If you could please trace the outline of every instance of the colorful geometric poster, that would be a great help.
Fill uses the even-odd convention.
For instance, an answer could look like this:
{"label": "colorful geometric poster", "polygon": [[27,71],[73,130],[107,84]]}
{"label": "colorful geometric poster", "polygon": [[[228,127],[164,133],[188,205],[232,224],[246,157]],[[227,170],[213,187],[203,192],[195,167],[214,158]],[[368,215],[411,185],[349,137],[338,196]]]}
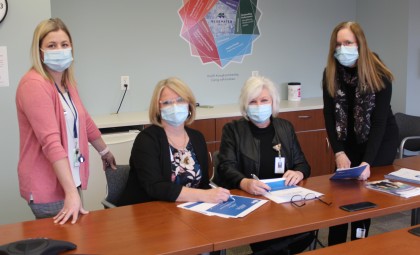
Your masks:
{"label": "colorful geometric poster", "polygon": [[259,36],[258,22],[262,13],[257,8],[257,0],[183,0],[183,5],[178,12],[183,23],[180,36],[189,43],[192,56],[199,57],[204,65],[212,62],[223,68],[231,62],[241,63],[246,55],[250,55],[252,52],[253,43]]}

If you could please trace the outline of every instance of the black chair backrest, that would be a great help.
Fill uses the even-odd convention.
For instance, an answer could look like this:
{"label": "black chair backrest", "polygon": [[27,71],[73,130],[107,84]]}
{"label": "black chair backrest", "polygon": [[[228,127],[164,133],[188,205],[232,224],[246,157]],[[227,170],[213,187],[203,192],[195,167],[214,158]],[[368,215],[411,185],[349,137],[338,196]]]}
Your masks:
{"label": "black chair backrest", "polygon": [[[418,116],[409,115],[404,113],[397,113],[396,112],[395,117],[399,130],[399,142],[400,144],[402,140],[407,137],[414,136],[420,136],[420,117]],[[405,145],[404,148],[409,150],[412,151],[420,151],[420,139],[415,139],[417,140],[408,140]]]}
{"label": "black chair backrest", "polygon": [[222,184],[222,180],[221,182],[218,172],[219,159],[218,157],[219,151],[215,151],[214,153],[213,151],[213,175],[211,179],[212,182],[218,185],[220,185]]}
{"label": "black chair backrest", "polygon": [[107,201],[113,204],[116,204],[125,188],[128,178],[130,169],[130,165],[117,165],[117,169],[113,170],[111,167],[107,167],[105,171],[106,178],[107,182],[107,194],[106,201]]}

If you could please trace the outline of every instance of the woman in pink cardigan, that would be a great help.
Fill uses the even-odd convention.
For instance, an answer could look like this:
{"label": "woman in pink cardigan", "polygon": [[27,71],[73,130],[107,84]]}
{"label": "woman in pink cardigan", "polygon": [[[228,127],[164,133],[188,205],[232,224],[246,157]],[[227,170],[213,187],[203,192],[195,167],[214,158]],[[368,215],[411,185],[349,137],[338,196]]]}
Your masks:
{"label": "woman in pink cardigan", "polygon": [[72,39],[67,27],[59,18],[43,20],[35,29],[31,48],[32,62],[33,66],[20,81],[16,95],[16,103],[20,135],[20,151],[18,167],[18,172],[20,191],[22,197],[27,200],[32,211],[37,219],[42,218],[53,217],[55,223],[65,224],[72,217],[71,223],[76,223],[80,213],[84,214],[89,213],[83,207],[79,193],[80,189],[87,189],[89,170],[89,156],[88,143],[89,141],[102,157],[104,168],[108,165],[115,168],[115,160],[113,155],[102,139],[101,134],[81,102],[76,86],[73,69]]}

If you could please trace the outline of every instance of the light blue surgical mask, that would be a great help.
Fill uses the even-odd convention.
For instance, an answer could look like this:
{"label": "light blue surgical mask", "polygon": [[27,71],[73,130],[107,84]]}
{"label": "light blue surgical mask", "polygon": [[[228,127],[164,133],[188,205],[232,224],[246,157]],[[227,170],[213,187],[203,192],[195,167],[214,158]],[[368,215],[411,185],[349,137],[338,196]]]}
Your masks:
{"label": "light blue surgical mask", "polygon": [[44,52],[44,64],[47,65],[50,69],[58,72],[62,72],[68,68],[71,64],[73,60],[72,53],[72,49],[70,48],[65,48],[67,49],[51,50],[44,50],[40,49]]}
{"label": "light blue surgical mask", "polygon": [[353,66],[356,62],[359,56],[358,49],[358,47],[356,46],[347,46],[341,45],[340,47],[336,48],[334,56],[339,62],[340,64],[344,66],[349,67]]}
{"label": "light blue surgical mask", "polygon": [[173,104],[173,105],[162,108],[161,109],[161,115],[162,119],[166,121],[169,125],[176,127],[184,123],[188,116],[189,112],[188,104]]}
{"label": "light blue surgical mask", "polygon": [[260,105],[249,105],[247,110],[247,114],[250,119],[255,123],[259,124],[263,123],[269,119],[272,114],[272,105],[270,104],[264,104]]}

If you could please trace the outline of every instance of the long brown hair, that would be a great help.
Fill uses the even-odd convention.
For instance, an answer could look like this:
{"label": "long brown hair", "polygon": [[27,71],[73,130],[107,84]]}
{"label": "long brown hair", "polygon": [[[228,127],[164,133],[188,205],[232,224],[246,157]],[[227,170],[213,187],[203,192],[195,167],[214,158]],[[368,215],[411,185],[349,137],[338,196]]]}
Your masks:
{"label": "long brown hair", "polygon": [[382,78],[385,77],[390,80],[395,79],[392,73],[379,58],[379,57],[369,49],[364,33],[361,27],[358,23],[351,21],[347,21],[339,24],[335,27],[331,35],[325,77],[325,85],[331,97],[333,97],[337,89],[336,78],[336,63],[334,55],[337,42],[337,35],[340,30],[346,28],[350,29],[356,38],[358,47],[359,57],[357,61],[359,82],[358,86],[361,88],[361,91],[372,92],[377,92],[383,89],[384,86]]}

